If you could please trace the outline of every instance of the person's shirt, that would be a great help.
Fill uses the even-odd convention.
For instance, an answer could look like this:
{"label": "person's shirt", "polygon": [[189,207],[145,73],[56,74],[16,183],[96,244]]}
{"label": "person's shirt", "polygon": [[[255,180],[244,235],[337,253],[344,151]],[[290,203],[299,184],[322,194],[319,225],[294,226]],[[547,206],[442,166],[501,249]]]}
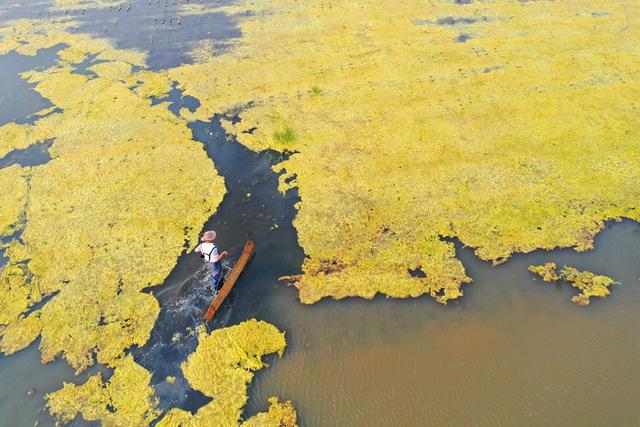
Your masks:
{"label": "person's shirt", "polygon": [[201,253],[205,262],[214,262],[213,259],[219,256],[218,250],[214,243],[204,242],[196,247],[195,251]]}

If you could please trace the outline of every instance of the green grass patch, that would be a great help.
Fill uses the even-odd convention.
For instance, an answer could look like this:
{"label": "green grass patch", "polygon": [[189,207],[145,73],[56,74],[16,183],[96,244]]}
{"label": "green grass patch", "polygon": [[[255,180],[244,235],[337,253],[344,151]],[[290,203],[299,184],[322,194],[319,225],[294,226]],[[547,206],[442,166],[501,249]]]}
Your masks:
{"label": "green grass patch", "polygon": [[273,138],[278,142],[284,144],[290,143],[296,140],[297,136],[293,130],[289,126],[285,126],[284,130],[282,131],[277,131],[273,133]]}

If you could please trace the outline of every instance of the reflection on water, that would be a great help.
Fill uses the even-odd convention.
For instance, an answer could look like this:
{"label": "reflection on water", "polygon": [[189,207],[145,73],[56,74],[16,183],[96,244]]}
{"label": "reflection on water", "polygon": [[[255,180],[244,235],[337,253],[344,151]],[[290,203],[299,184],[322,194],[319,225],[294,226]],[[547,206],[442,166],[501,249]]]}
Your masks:
{"label": "reflection on water", "polygon": [[[468,248],[458,252],[474,283],[465,287],[465,297],[444,307],[427,298],[324,301],[309,307],[298,303],[296,290],[277,280],[281,275],[296,274],[304,257],[291,222],[298,197],[294,190],[282,197],[277,191],[277,176],[270,168],[281,156],[272,152],[254,153],[233,142],[228,142],[216,119],[210,123],[198,122],[190,127],[224,177],[229,191],[218,211],[205,227],[218,230],[218,246],[237,257],[248,238],[256,240],[256,255],[210,328],[235,324],[252,317],[270,322],[287,332],[288,349],[282,359],[270,358],[271,367],[258,372],[250,388],[250,400],[244,413],[247,417],[266,408],[269,395],[294,400],[303,426],[524,425],[640,425],[640,348],[638,308],[640,301],[640,225],[627,221],[610,227],[599,235],[594,251],[580,254],[567,250],[521,255],[496,268],[479,261]],[[196,326],[212,295],[199,257],[185,253],[164,286],[152,289],[163,309],[147,346],[133,350],[136,360],[154,372],[153,381],[164,408],[175,405],[194,410],[208,399],[190,388],[182,377],[178,364],[192,352],[198,342],[189,332]],[[136,3],[130,12],[114,10],[91,11],[79,17],[85,22],[79,31],[89,30],[117,38],[120,45],[150,49],[153,67],[164,67],[184,61],[187,43],[212,36],[224,46],[224,40],[240,36],[230,18],[220,15],[186,18],[176,25],[175,3]],[[41,366],[37,343],[11,357],[0,356],[0,425],[53,425],[53,420],[42,412],[44,394],[60,387],[63,380],[82,383],[97,367],[77,378],[63,361]],[[5,97],[0,105],[0,124],[26,118],[49,105],[16,76],[21,70],[52,62],[56,49],[41,52],[36,58],[0,55],[0,83]],[[588,307],[577,307],[569,301],[575,292],[568,284],[545,284],[527,271],[527,266],[551,261],[605,274],[621,282],[607,300],[596,300]],[[199,105],[194,98],[182,97],[177,88],[166,98],[173,112]],[[37,9],[1,8],[0,21],[10,16],[37,15]],[[172,386],[165,381],[167,374],[178,377]],[[77,66],[81,73],[87,64]]]}

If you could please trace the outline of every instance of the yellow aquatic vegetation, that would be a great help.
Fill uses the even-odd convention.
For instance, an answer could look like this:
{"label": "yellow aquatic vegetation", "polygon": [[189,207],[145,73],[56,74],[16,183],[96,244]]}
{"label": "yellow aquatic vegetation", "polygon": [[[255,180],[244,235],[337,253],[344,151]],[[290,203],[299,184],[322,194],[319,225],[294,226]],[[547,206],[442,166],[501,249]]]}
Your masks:
{"label": "yellow aquatic vegetation", "polygon": [[[196,350],[181,367],[185,377],[193,387],[213,399],[194,414],[177,408],[171,409],[157,425],[161,427],[176,426],[219,426],[228,427],[240,425],[241,412],[247,400],[247,387],[253,378],[253,372],[264,367],[262,356],[276,352],[281,356],[286,347],[285,334],[269,323],[252,319],[238,325],[216,330],[207,335],[204,328],[200,329],[199,345]],[[271,406],[267,414],[259,414],[248,420],[250,426],[295,426],[296,413],[289,401],[283,404],[270,398]],[[281,424],[275,424],[279,419]]]}
{"label": "yellow aquatic vegetation", "polygon": [[110,61],[106,62],[99,63],[88,68],[89,71],[92,71],[101,77],[112,80],[118,80],[123,81],[131,76],[132,71],[132,67],[129,63],[122,61]]}
{"label": "yellow aquatic vegetation", "polygon": [[590,297],[597,297],[604,298],[610,295],[609,288],[617,283],[609,277],[601,275],[597,275],[588,271],[579,271],[571,267],[564,267],[560,273],[572,286],[580,290],[580,294],[573,296],[570,300],[579,305],[589,305],[590,301]]}
{"label": "yellow aquatic vegetation", "polygon": [[144,70],[131,75],[127,81],[135,87],[134,91],[141,96],[146,97],[161,97],[167,94],[172,88],[172,82],[168,77],[167,72],[153,72]]}
{"label": "yellow aquatic vegetation", "polygon": [[0,168],[0,187],[2,190],[0,193],[0,237],[10,235],[16,231],[16,226],[19,222],[20,216],[23,212],[26,204],[27,194],[27,182],[21,167],[17,165],[4,168]]}
{"label": "yellow aquatic vegetation", "polygon": [[195,63],[205,63],[209,61],[213,57],[213,53],[215,49],[214,41],[210,39],[199,40],[196,44],[195,42],[195,47],[190,50],[189,55]]}
{"label": "yellow aquatic vegetation", "polygon": [[547,264],[536,266],[530,266],[528,270],[539,275],[547,282],[556,281],[563,279],[568,282],[574,287],[580,290],[579,294],[572,297],[571,301],[579,305],[590,305],[590,297],[597,297],[604,298],[610,295],[609,288],[617,283],[612,278],[602,275],[597,275],[588,271],[580,271],[572,267],[565,266],[557,273],[555,263],[545,263]]}
{"label": "yellow aquatic vegetation", "polygon": [[529,266],[528,270],[542,277],[545,282],[557,281],[561,279],[560,275],[557,273],[556,269],[557,267],[555,263],[551,262],[542,265],[534,266]]}
{"label": "yellow aquatic vegetation", "polygon": [[176,408],[171,409],[167,414],[157,425],[159,427],[209,427],[213,426],[228,427],[297,427],[297,412],[290,401],[280,403],[277,397],[269,398],[270,406],[267,412],[257,414],[242,423],[222,421],[212,410],[209,404],[202,408],[194,415],[187,411]]}
{"label": "yellow aquatic vegetation", "polygon": [[[45,139],[53,139],[51,153],[53,160],[30,171],[28,198],[20,241],[12,241],[5,250],[10,262],[0,273],[2,312],[0,319],[3,351],[14,352],[28,344],[40,326],[42,359],[46,362],[61,354],[79,372],[94,363],[94,353],[98,362],[115,366],[127,347],[146,343],[160,308],[152,295],[141,292],[144,288],[162,283],[182,251],[196,241],[200,227],[217,207],[225,191],[224,184],[199,143],[193,141],[185,121],[176,117],[162,105],[152,106],[150,100],[132,89],[123,63],[140,66],[136,52],[117,50],[100,38],[94,42],[86,36],[67,33],[57,24],[37,24],[20,21],[14,31],[5,28],[0,31],[0,46],[15,46],[13,35],[19,40],[18,49],[36,53],[38,49],[51,45],[48,35],[66,46],[60,53],[60,62],[50,69],[25,72],[22,77],[34,85],[34,89],[63,111],[41,118],[32,125],[0,127],[0,141],[7,137],[26,139],[26,145]],[[71,64],[90,54],[108,62],[97,68],[95,77],[73,73]],[[52,298],[27,317],[23,314],[44,297],[54,294]]]}
{"label": "yellow aquatic vegetation", "polygon": [[246,421],[242,423],[242,427],[297,427],[297,412],[290,401],[280,403],[277,397],[271,397],[269,400],[270,406],[267,412],[257,414]]}
{"label": "yellow aquatic vegetation", "polygon": [[[12,354],[28,345],[39,336],[42,329],[42,323],[38,312],[28,316],[22,316],[5,326],[0,326],[0,351],[8,355]],[[9,292],[7,295],[12,296]]]}
{"label": "yellow aquatic vegetation", "polygon": [[203,15],[218,12],[222,6],[218,3],[213,4],[193,3],[187,3],[181,4],[178,8],[178,13],[183,16],[198,15]]}
{"label": "yellow aquatic vegetation", "polygon": [[[10,263],[3,266],[0,270],[0,303],[2,303],[2,309],[0,312],[0,325],[7,325],[23,321],[20,317],[21,313],[27,310],[33,301],[41,299],[41,295],[37,286],[33,286],[33,282],[30,278],[25,266],[17,263],[15,264]],[[5,344],[8,337],[4,336],[5,330],[0,331],[1,336],[0,347],[5,348],[11,348],[12,346]],[[14,324],[14,328],[21,329],[18,325]],[[15,337],[8,340],[16,341]]]}
{"label": "yellow aquatic vegetation", "polygon": [[[34,139],[38,141],[38,136],[32,135],[33,129],[28,125],[23,124],[9,123],[4,126],[3,129],[2,138],[0,138],[0,157],[4,157],[10,152],[16,149],[23,149],[29,146]],[[4,179],[9,179],[6,177],[16,175],[14,174],[5,174]]]}
{"label": "yellow aquatic vegetation", "polygon": [[107,8],[120,6],[128,2],[125,0],[54,0],[54,6],[50,9],[54,10],[61,11],[65,10],[68,11],[74,10],[93,9],[103,9]]}
{"label": "yellow aquatic vegetation", "polygon": [[301,277],[294,278],[303,303],[312,303],[324,297],[373,296],[379,292],[396,298],[428,293],[442,303],[462,295],[461,285],[470,281],[446,236],[473,247],[480,258],[499,264],[513,253],[562,247],[588,250],[605,220],[625,217],[640,220],[640,123],[637,119],[637,101],[640,95],[640,3],[578,0],[570,2],[500,0],[459,4],[449,1],[404,0],[392,4],[368,0],[342,0],[315,2],[280,0],[265,2],[239,1],[233,8],[247,11],[239,23],[243,37],[233,48],[202,63],[184,65],[168,72],[186,94],[200,99],[201,107],[190,118],[206,119],[217,113],[238,113],[241,122],[224,124],[242,143],[256,150],[271,148],[294,153],[277,168],[284,170],[282,190],[297,185],[301,200],[294,224],[306,256]]}
{"label": "yellow aquatic vegetation", "polygon": [[200,15],[205,15],[215,13],[223,13],[229,16],[236,17],[241,17],[247,14],[251,13],[253,14],[259,11],[264,11],[264,4],[259,3],[254,4],[250,2],[232,2],[227,4],[223,4],[217,0],[206,3],[182,3],[178,8],[178,12],[181,16]]}
{"label": "yellow aquatic vegetation", "polygon": [[103,426],[146,426],[160,414],[157,408],[157,400],[154,396],[154,391],[150,384],[151,373],[142,367],[135,363],[132,356],[128,356],[119,362],[110,379],[105,382],[100,374],[92,375],[83,385],[77,385],[70,383],[65,383],[63,388],[46,396],[49,411],[63,423],[67,423],[73,420],[79,412],[86,421],[100,421]]}

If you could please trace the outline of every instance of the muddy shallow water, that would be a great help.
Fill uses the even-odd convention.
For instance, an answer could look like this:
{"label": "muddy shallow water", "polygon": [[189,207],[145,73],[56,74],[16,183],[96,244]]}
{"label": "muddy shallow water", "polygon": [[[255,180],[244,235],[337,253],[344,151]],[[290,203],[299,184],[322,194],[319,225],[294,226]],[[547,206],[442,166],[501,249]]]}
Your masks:
{"label": "muddy shallow water", "polygon": [[[195,139],[200,140],[221,175],[225,177],[228,193],[217,212],[204,227],[218,230],[218,247],[229,250],[236,259],[248,237],[257,241],[256,255],[210,328],[219,328],[254,317],[272,323],[287,333],[288,346],[283,359],[269,358],[270,367],[259,371],[249,389],[250,398],[243,414],[247,417],[267,408],[267,398],[273,395],[294,401],[301,426],[527,425],[640,425],[640,316],[640,225],[629,221],[610,225],[597,237],[594,251],[579,253],[567,250],[518,255],[497,268],[478,260],[468,248],[458,247],[458,253],[474,283],[464,287],[465,297],[444,307],[427,297],[408,300],[377,299],[324,300],[310,307],[298,303],[296,290],[277,280],[281,276],[298,272],[304,256],[291,223],[298,199],[295,190],[283,196],[277,192],[277,175],[270,169],[282,156],[272,152],[254,153],[226,138],[216,119],[190,125]],[[148,344],[132,350],[136,361],[154,372],[153,382],[163,409],[175,405],[194,411],[208,399],[190,388],[182,377],[178,366],[198,344],[188,331],[196,326],[211,297],[199,257],[184,253],[163,286],[150,289],[163,308]],[[40,365],[37,343],[10,357],[0,356],[0,426],[53,425],[53,420],[42,411],[44,394],[59,388],[63,381],[83,382],[102,367],[95,367],[77,378],[63,361]],[[118,21],[121,28],[149,22],[149,31],[160,34],[153,43],[143,31],[127,33],[87,20],[86,28],[117,38],[125,45],[152,49],[151,64],[159,67],[185,60],[177,45],[205,37],[212,22],[222,22],[219,15],[194,20],[186,29],[166,30],[149,16],[172,16],[171,5],[158,8],[134,8],[130,15],[109,11],[95,12],[94,16]],[[575,292],[568,284],[546,284],[527,271],[528,266],[550,261],[609,275],[619,282],[608,299],[593,301],[590,307],[578,307],[569,301]],[[0,123],[23,119],[49,105],[25,84],[4,83],[12,103],[0,102]],[[4,82],[18,82],[17,73],[32,66],[51,63],[55,49],[33,58],[0,56],[0,76]],[[34,164],[46,161],[46,146],[0,159],[0,168],[13,163]],[[177,89],[168,97],[173,111],[198,105],[195,99],[182,99]],[[238,35],[231,22],[224,20],[219,42]],[[20,16],[14,7],[0,18]],[[166,382],[168,374],[178,378],[174,385]],[[36,15],[36,7],[22,14]],[[78,418],[73,425],[87,425]],[[174,47],[162,50],[162,42]]]}

